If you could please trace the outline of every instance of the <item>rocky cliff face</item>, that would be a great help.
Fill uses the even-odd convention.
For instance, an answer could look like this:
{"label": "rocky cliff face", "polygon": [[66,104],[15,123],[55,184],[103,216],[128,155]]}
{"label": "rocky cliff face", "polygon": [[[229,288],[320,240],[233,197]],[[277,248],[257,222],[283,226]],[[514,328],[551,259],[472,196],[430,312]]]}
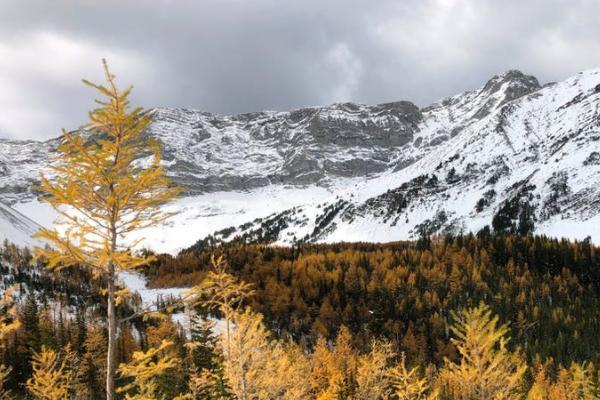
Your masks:
{"label": "rocky cliff face", "polygon": [[219,191],[246,190],[272,184],[303,185],[311,184],[328,185],[334,178],[364,176],[386,171],[398,158],[398,151],[413,140],[423,115],[413,103],[399,102],[369,107],[348,103],[318,108],[309,108],[288,112],[265,112],[221,117],[210,114],[178,109],[158,109],[151,112],[155,122],[150,129],[151,134],[161,139],[165,144],[165,159],[169,164],[169,170],[177,182],[185,186],[191,194]]}
{"label": "rocky cliff face", "polygon": [[[316,108],[308,108],[287,112],[265,112],[227,116],[220,116],[186,109],[155,109],[150,111],[153,121],[148,133],[160,139],[164,145],[164,159],[174,180],[187,188],[189,194],[250,189],[273,184],[304,185],[311,184],[326,185],[338,177],[355,177],[375,174],[386,170],[401,158],[400,149],[412,142],[422,118],[422,112],[413,104],[406,101],[372,106],[367,106],[348,103]],[[10,203],[32,196],[30,186],[36,181],[45,161],[56,148],[58,139],[45,142],[0,141],[0,170],[4,174],[0,180],[0,199]]]}
{"label": "rocky cliff face", "polygon": [[[536,78],[514,70],[494,77],[479,89],[457,95],[422,109],[407,101],[370,106],[348,103],[283,112],[264,112],[227,116],[182,109],[152,109],[153,122],[148,133],[164,142],[164,157],[170,176],[188,189],[187,198],[172,206],[184,210],[181,217],[163,230],[190,228],[192,235],[204,235],[232,225],[225,236],[246,235],[249,241],[255,238],[288,242],[295,239],[318,240],[392,240],[445,231],[476,230],[487,224],[507,230],[525,229],[529,220],[536,231],[569,236],[594,235],[600,240],[599,228],[600,202],[600,70],[590,70],[560,82],[541,87]],[[56,140],[42,143],[0,141],[0,200],[15,205],[33,198],[30,186],[57,145]],[[261,197],[261,207],[247,203]],[[199,231],[191,226],[209,225]],[[266,236],[266,221],[271,225]]]}

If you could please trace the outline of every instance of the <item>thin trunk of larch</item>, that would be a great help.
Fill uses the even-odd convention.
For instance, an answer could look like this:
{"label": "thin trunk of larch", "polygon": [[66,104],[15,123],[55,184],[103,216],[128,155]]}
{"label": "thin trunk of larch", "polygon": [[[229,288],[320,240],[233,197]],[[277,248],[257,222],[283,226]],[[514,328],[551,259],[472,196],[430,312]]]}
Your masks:
{"label": "thin trunk of larch", "polygon": [[[108,338],[107,363],[106,386],[106,400],[115,400],[115,386],[116,362],[117,334],[117,326],[115,300],[115,267],[113,262],[111,262],[108,267],[108,280],[107,284],[108,292],[107,306]],[[113,254],[116,250],[116,231],[113,227],[111,234],[112,240],[111,247]]]}

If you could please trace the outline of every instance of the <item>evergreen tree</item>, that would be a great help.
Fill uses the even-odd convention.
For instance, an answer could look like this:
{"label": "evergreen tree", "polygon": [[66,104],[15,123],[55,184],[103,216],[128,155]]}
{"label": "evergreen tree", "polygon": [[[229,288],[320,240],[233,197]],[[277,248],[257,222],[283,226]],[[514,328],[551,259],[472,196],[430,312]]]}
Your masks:
{"label": "evergreen tree", "polygon": [[194,368],[200,370],[202,369],[213,370],[217,362],[218,352],[217,348],[218,344],[218,338],[213,334],[215,324],[199,314],[195,314],[190,317],[191,333],[191,340],[189,346],[191,353],[192,363]]}
{"label": "evergreen tree", "polygon": [[85,309],[81,308],[77,308],[77,311],[75,315],[75,326],[76,330],[75,334],[74,349],[81,355],[85,350],[85,344],[87,337],[87,326],[85,314]]}
{"label": "evergreen tree", "polygon": [[190,383],[189,381],[191,399],[196,400],[220,400],[231,399],[233,398],[224,382],[223,377],[212,371],[208,370],[202,370],[198,371],[193,371],[190,376]]}
{"label": "evergreen tree", "polygon": [[191,289],[192,297],[190,301],[199,304],[207,310],[218,311],[223,315],[226,327],[225,332],[225,343],[224,354],[226,359],[229,359],[231,352],[231,321],[232,317],[249,297],[253,295],[252,286],[244,282],[240,282],[237,278],[227,272],[227,265],[223,258],[211,256],[211,269],[201,283],[195,286]]}
{"label": "evergreen tree", "polygon": [[37,302],[33,294],[29,293],[25,299],[21,313],[21,320],[30,355],[33,355],[33,353],[40,350],[41,343],[39,323],[39,311]]}
{"label": "evergreen tree", "polygon": [[106,374],[106,354],[107,346],[105,329],[98,325],[94,324],[89,327],[84,344],[84,351],[81,357],[82,358],[81,365],[78,371],[78,380],[83,383],[85,395],[87,399],[99,400],[106,397],[105,392],[105,386],[102,384],[103,378]]}
{"label": "evergreen tree", "polygon": [[199,314],[195,314],[190,317],[191,333],[191,339],[187,346],[190,352],[191,364],[191,377],[190,386],[195,400],[224,399],[232,397],[226,380],[224,374],[223,363],[224,359],[219,344],[219,338],[214,334],[215,324],[211,321]]}
{"label": "evergreen tree", "polygon": [[521,205],[521,208],[519,214],[517,229],[517,233],[522,236],[525,236],[534,232],[535,227],[534,218],[534,208],[528,203],[530,202],[526,202]]}

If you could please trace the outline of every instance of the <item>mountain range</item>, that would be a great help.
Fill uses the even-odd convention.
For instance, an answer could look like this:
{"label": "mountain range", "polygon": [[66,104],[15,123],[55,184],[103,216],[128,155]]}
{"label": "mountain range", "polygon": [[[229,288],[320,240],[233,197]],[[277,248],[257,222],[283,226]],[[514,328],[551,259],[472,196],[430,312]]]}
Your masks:
{"label": "mountain range", "polygon": [[[236,237],[249,241],[289,243],[300,240],[315,242],[352,241],[388,241],[415,238],[424,235],[478,231],[487,225],[496,230],[526,234],[531,232],[582,239],[588,236],[600,243],[600,68],[579,73],[563,81],[541,85],[535,77],[513,70],[493,77],[480,88],[450,97],[423,108],[407,101],[370,105],[343,103],[284,112],[270,111],[224,116],[194,110],[161,108],[149,110],[153,122],[147,133],[163,142],[165,167],[175,182],[186,189],[185,196],[165,207],[179,214],[163,226],[144,232],[147,246],[159,251],[173,252],[190,246],[200,239],[231,240]],[[39,202],[32,188],[62,139],[58,138],[43,142],[0,140],[0,237],[29,245],[28,234],[37,224],[48,225],[54,216],[49,207]]]}

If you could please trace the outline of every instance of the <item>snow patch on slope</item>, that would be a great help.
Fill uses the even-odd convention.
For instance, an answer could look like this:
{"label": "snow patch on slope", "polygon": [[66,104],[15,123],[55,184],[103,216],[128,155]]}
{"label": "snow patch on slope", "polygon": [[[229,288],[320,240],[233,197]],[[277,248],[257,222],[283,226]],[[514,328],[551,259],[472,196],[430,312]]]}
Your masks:
{"label": "snow patch on slope", "polygon": [[38,246],[42,245],[42,241],[32,238],[32,235],[36,233],[41,227],[38,223],[14,209],[0,202],[0,240],[8,240],[20,246]]}

